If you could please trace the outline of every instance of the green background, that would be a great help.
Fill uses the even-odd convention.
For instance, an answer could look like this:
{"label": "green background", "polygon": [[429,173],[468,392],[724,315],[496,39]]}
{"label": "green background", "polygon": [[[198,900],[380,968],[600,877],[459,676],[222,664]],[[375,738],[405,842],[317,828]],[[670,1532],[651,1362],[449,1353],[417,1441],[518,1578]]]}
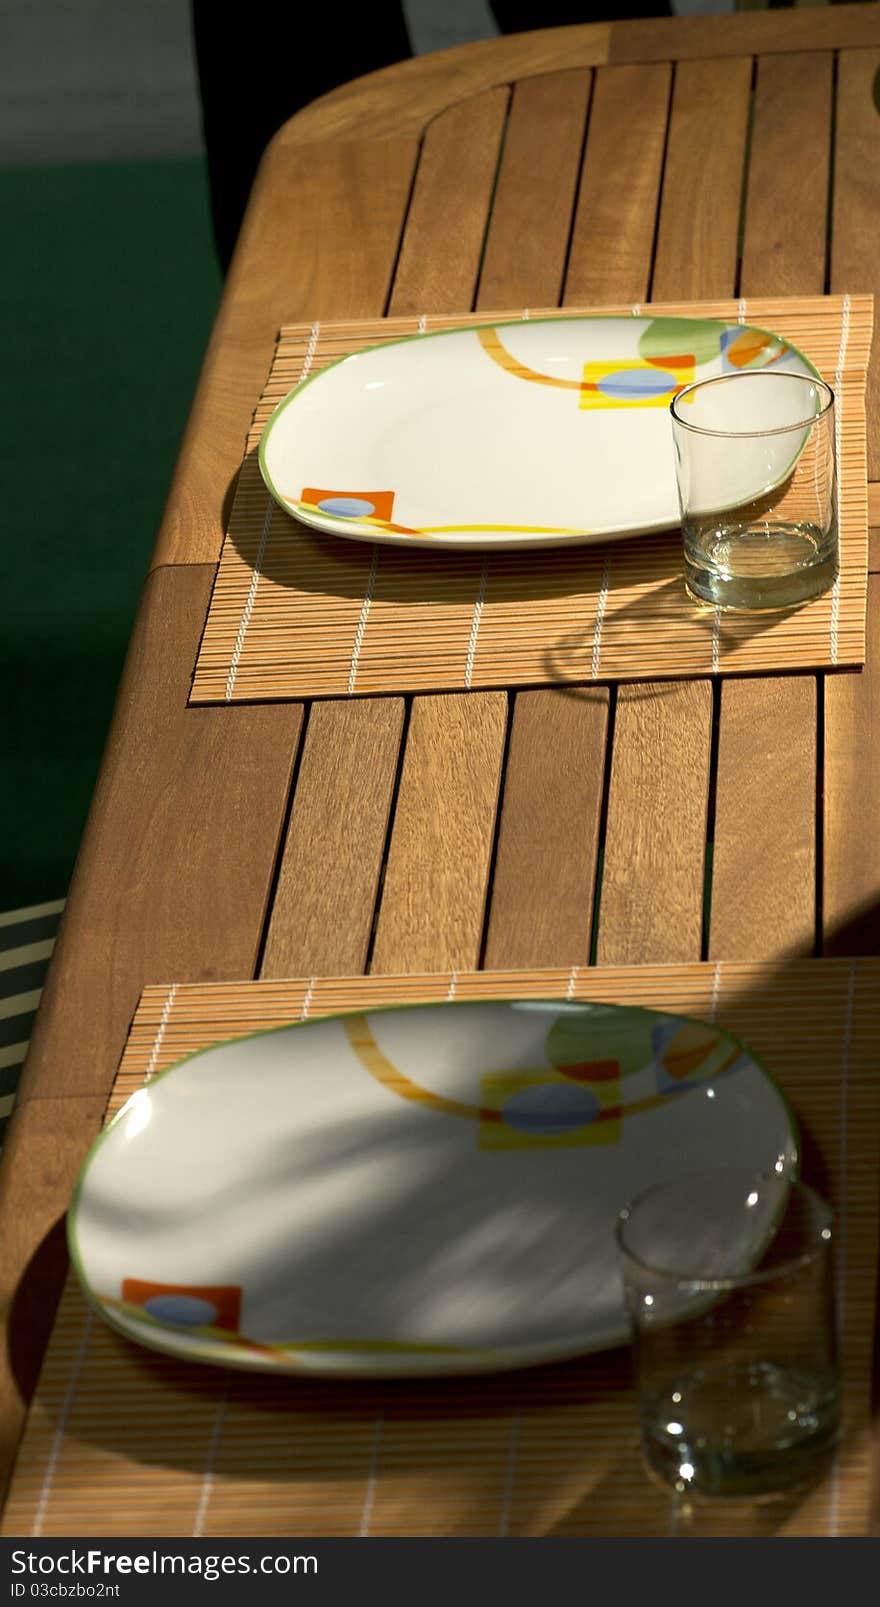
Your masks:
{"label": "green background", "polygon": [[131,626],[220,289],[220,275],[213,248],[204,160],[189,157],[0,170],[4,242],[0,262],[4,324],[2,483],[6,508],[0,656],[4,721],[0,799],[0,911],[64,896],[95,781]]}

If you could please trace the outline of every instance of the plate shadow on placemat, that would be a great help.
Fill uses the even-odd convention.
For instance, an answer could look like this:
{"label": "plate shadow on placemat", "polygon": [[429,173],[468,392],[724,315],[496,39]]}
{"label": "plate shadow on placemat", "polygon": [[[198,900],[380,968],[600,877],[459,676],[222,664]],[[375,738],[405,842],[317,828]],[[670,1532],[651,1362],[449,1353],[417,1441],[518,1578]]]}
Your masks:
{"label": "plate shadow on placemat", "polygon": [[[613,567],[615,548],[645,553],[646,566],[658,567],[662,576],[650,595],[661,620],[681,607],[710,643],[714,639],[720,660],[741,645],[743,620],[747,619],[749,635],[758,636],[799,611],[793,608],[738,616],[734,631],[712,607],[698,607],[685,591],[679,530],[671,530],[617,542],[584,544],[583,573],[572,596],[597,598],[606,583],[606,562],[612,577],[604,612],[604,622],[622,624],[645,614],[645,598],[628,602],[614,600]],[[476,594],[487,555],[512,569],[516,580],[505,584],[505,601],[539,602],[564,594],[552,572],[553,559],[572,562],[573,547],[516,551],[462,550],[456,556],[463,590]],[[390,545],[381,546],[380,566],[382,601],[427,605],[438,599],[438,576],[447,589],[450,551]],[[543,655],[543,670],[548,682],[562,687],[591,679],[594,629],[583,630],[549,642]],[[308,540],[319,543],[329,561],[339,560],[333,595],[358,602],[364,595],[364,577],[351,578],[352,547],[359,549],[368,567],[371,544],[319,532],[287,515],[291,545],[302,531]],[[292,577],[277,538],[267,542],[260,569],[261,578],[289,590],[326,596],[325,586],[313,586],[306,571]],[[238,541],[228,522],[241,470],[231,479],[224,501],[224,517],[230,541],[244,564],[253,573],[253,552]]]}

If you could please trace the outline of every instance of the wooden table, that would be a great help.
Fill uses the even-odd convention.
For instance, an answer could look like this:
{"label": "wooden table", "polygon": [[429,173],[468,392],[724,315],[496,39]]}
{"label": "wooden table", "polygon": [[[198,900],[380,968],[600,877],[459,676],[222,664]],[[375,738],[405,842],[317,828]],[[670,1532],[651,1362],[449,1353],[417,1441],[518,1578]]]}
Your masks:
{"label": "wooden table", "polygon": [[[689,681],[598,690],[590,699],[548,690],[228,707],[187,707],[188,688],[223,535],[224,511],[279,326],[286,321],[561,304],[880,290],[879,6],[864,4],[679,20],[602,24],[504,38],[403,64],[335,91],[288,122],[265,155],[208,352],[135,626],[112,728],[0,1173],[3,1296],[10,1341],[2,1362],[0,1422],[8,1470],[52,1320],[65,1265],[62,1221],[76,1169],[97,1129],[140,990],[148,983],[452,968],[660,962],[880,953],[880,575],[870,579],[868,667],[861,673]],[[880,363],[870,381],[869,477],[880,481]]]}

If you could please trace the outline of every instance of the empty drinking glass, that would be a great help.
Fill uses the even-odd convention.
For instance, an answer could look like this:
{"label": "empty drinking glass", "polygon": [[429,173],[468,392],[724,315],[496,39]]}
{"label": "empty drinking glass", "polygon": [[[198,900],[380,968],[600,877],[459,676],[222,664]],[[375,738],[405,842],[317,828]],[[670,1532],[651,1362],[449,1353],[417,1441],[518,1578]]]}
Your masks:
{"label": "empty drinking glass", "polygon": [[721,376],[686,387],[672,400],[671,409],[688,590],[699,600],[730,610],[778,609],[798,605],[831,587],[838,571],[834,398],[831,388],[816,376],[782,371],[763,371]]}
{"label": "empty drinking glass", "polygon": [[832,1256],[832,1213],[814,1191],[777,1173],[766,1176],[733,1169],[698,1173],[652,1188],[623,1210],[618,1222],[618,1239],[632,1333],[643,1450],[650,1469],[679,1493],[700,1497],[757,1496],[813,1481],[826,1466],[838,1438],[839,1404]]}

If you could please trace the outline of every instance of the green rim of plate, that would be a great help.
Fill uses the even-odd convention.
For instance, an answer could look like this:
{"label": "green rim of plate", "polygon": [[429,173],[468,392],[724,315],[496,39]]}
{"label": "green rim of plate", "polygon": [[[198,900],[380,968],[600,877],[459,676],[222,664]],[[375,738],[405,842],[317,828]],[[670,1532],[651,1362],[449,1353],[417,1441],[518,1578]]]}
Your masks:
{"label": "green rim of plate", "polygon": [[[294,1029],[307,1028],[366,1014],[371,1016],[434,1009],[464,1010],[487,1005],[542,1005],[559,1010],[567,1006],[630,1011],[704,1027],[717,1025],[694,1016],[637,1005],[622,1005],[603,1000],[576,1001],[514,995],[498,995],[481,999],[420,1001],[347,1010],[309,1018],[301,1018],[239,1036],[221,1039],[185,1055],[140,1085],[91,1143],[76,1178],[66,1216],[66,1238],[71,1261],[89,1306],[117,1332],[155,1352],[225,1366],[238,1365],[244,1370],[260,1370],[210,1350],[186,1352],[135,1336],[125,1323],[116,1319],[93,1288],[87,1275],[77,1233],[77,1217],[88,1174],[95,1159],[140,1092],[175,1074],[186,1064],[233,1044],[242,1044]],[[751,1061],[777,1094],[787,1117],[795,1152],[791,1176],[799,1179],[802,1149],[800,1127],[787,1095],[763,1063],[737,1035],[722,1027],[716,1028]],[[505,1352],[497,1347],[475,1347],[468,1353],[473,1357],[489,1355],[501,1371]],[[180,1328],[154,1320],[158,1331],[180,1335]],[[310,1376],[321,1376],[317,1370],[302,1368]],[[366,1372],[360,1377],[394,1376]],[[512,1367],[528,1364],[514,1359]],[[344,1376],[328,1371],[325,1376]],[[569,1350],[568,1356],[581,1352]]]}
{"label": "green rim of plate", "polygon": [[[523,323],[538,324],[564,324],[572,322],[615,321],[634,323],[651,319],[651,314],[641,313],[637,319],[614,313],[581,315],[574,314],[559,318],[548,316],[538,318],[493,320],[403,336],[371,345],[336,359],[298,383],[276,406],[266,423],[258,447],[258,462],[262,478],[273,499],[289,516],[298,517],[296,508],[282,496],[273,481],[266,462],[266,453],[271,433],[283,411],[311,385],[337,367],[369,353],[400,345],[421,343],[441,337],[484,329],[521,327]],[[728,328],[750,329],[774,339],[782,339],[775,332],[750,323],[739,325],[730,319],[688,318],[679,315],[668,318],[668,322],[688,322],[724,323]],[[306,522],[316,529],[324,529],[329,533],[343,534],[339,516],[326,515],[327,525],[318,522],[313,514]],[[784,344],[804,363],[811,374],[822,382],[827,383],[806,355],[787,339]],[[362,531],[376,540],[375,529],[356,519],[347,521],[348,527]],[[613,539],[614,532],[606,532],[603,539]],[[604,536],[600,533],[594,544],[598,544]],[[416,542],[395,544],[422,544]]]}

